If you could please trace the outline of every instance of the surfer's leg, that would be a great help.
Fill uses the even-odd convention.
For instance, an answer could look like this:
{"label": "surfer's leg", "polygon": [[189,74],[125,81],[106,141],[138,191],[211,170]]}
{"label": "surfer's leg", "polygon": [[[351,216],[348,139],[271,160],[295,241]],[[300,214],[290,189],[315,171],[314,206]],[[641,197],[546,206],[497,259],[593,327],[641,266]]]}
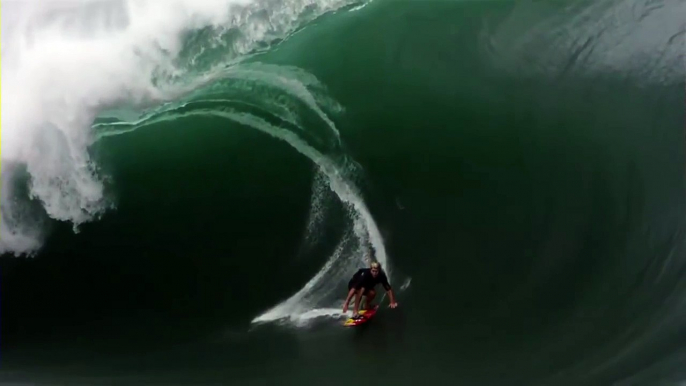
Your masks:
{"label": "surfer's leg", "polygon": [[353,316],[357,316],[359,312],[360,307],[361,299],[366,288],[362,287],[355,293],[355,300],[354,307]]}
{"label": "surfer's leg", "polygon": [[365,307],[367,310],[371,310],[373,306],[372,305],[372,301],[374,300],[376,293],[374,290],[369,290],[366,292],[366,296]]}
{"label": "surfer's leg", "polygon": [[350,302],[350,300],[354,300],[352,296],[350,294],[353,289],[354,283],[352,279],[351,279],[348,284],[348,291],[346,294],[346,299],[348,299],[348,302],[346,306],[349,306]]}

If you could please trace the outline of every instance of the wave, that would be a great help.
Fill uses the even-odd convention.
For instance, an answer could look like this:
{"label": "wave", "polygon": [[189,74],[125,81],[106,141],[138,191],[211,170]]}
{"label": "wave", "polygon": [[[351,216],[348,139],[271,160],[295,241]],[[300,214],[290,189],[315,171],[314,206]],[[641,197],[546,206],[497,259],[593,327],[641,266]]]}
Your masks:
{"label": "wave", "polygon": [[175,0],[167,2],[122,0],[27,3],[3,3],[4,12],[13,16],[2,28],[3,71],[2,93],[13,97],[2,100],[3,118],[2,145],[3,182],[15,181],[16,170],[25,169],[28,174],[28,195],[17,196],[11,188],[3,189],[0,235],[0,253],[34,255],[40,247],[45,234],[40,222],[28,222],[25,209],[31,199],[41,203],[45,218],[72,223],[76,232],[83,223],[98,219],[116,205],[103,188],[106,179],[89,153],[89,147],[98,139],[91,124],[104,111],[133,115],[175,101],[216,79],[225,69],[277,44],[315,19],[329,12],[364,3],[344,0],[286,0],[282,1],[214,0],[209,1]]}
{"label": "wave", "polygon": [[[128,35],[130,11],[155,19],[131,51],[138,61],[123,58],[126,71],[98,58],[116,61],[103,47],[91,57],[61,54],[34,83],[15,55],[9,58],[38,99],[12,121],[36,123],[25,136],[14,128],[3,171],[2,244],[6,251],[31,253],[45,246],[41,259],[4,259],[1,272],[5,287],[3,334],[12,356],[6,372],[49,368],[69,379],[79,358],[70,352],[84,346],[84,357],[106,354],[83,364],[86,373],[150,370],[150,377],[201,382],[312,379],[311,366],[357,367],[359,358],[378,358],[401,383],[417,376],[416,364],[425,364],[454,383],[496,384],[504,379],[524,384],[653,384],[684,379],[684,295],[686,291],[684,248],[683,58],[677,50],[683,36],[679,2],[581,1],[568,4],[532,2],[332,2],[176,2],[194,15],[186,22],[151,3],[83,2],[31,10],[36,28],[59,21],[79,21],[58,25],[56,42],[71,42],[85,50],[83,31],[102,26],[95,36],[119,54],[127,54],[114,43]],[[367,331],[252,328],[283,320],[299,326],[320,318],[339,318],[346,278],[370,254],[382,261],[400,292],[402,308],[383,314]],[[40,56],[38,40],[23,48],[15,39],[8,50]],[[153,39],[157,32],[175,30],[174,23],[184,26],[175,38]],[[277,28],[268,19],[279,18],[278,6],[294,12]],[[128,362],[106,351],[111,347],[132,354]],[[456,317],[430,318],[437,309],[454,311]],[[398,278],[401,267],[411,271],[413,278]],[[228,5],[234,14],[210,11]],[[267,379],[252,366],[271,370]],[[28,27],[12,26],[21,38]],[[341,18],[322,15],[343,9]],[[71,237],[71,224],[84,235]],[[191,348],[180,345],[185,338],[195,343]],[[57,230],[46,243],[50,226]]]}

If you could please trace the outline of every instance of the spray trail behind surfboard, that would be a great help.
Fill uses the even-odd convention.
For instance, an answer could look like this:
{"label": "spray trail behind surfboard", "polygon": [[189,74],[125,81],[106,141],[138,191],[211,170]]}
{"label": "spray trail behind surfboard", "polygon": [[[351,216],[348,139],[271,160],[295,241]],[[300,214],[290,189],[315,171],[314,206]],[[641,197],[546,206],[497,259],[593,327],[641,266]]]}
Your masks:
{"label": "spray trail behind surfboard", "polygon": [[[337,316],[341,314],[339,294],[334,292],[339,286],[357,267],[367,264],[366,256],[372,256],[384,266],[387,273],[390,277],[390,271],[383,241],[377,226],[360,194],[351,181],[345,178],[342,167],[300,140],[296,136],[287,135],[286,141],[317,164],[319,171],[328,180],[329,186],[345,206],[351,223],[342,236],[336,248],[320,271],[302,287],[302,289],[281,303],[254,319],[253,323],[288,320],[298,323],[321,316]],[[280,130],[263,122],[253,122],[254,126],[273,135],[279,136]],[[367,245],[372,245],[372,251]]]}

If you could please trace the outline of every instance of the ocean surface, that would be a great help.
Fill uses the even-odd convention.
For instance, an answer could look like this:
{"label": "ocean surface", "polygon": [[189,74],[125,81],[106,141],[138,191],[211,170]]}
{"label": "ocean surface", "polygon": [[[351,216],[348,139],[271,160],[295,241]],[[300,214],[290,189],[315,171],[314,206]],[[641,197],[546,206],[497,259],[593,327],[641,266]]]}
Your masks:
{"label": "ocean surface", "polygon": [[[2,174],[0,242],[0,385],[475,385],[686,385],[686,2],[679,0],[510,1],[390,0],[73,0],[2,2]],[[360,328],[344,328],[342,309],[350,276],[372,257],[383,264],[398,300],[398,308],[388,309],[389,297],[378,287],[381,307],[373,321]]]}

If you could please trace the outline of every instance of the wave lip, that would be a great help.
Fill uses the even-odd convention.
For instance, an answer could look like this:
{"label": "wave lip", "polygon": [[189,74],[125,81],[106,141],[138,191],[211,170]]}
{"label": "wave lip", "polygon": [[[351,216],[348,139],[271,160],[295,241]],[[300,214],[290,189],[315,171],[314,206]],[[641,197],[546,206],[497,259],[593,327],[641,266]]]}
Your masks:
{"label": "wave lip", "polygon": [[[11,2],[2,4],[7,23],[3,23],[2,45],[3,49],[3,94],[13,96],[3,100],[2,163],[24,165],[29,176],[29,195],[16,196],[11,189],[2,198],[2,218],[8,219],[0,230],[0,253],[34,254],[40,246],[43,229],[21,221],[22,202],[34,199],[42,204],[45,218],[73,223],[75,231],[83,223],[95,220],[115,206],[106,195],[104,185],[107,180],[87,151],[96,139],[91,124],[102,111],[120,108],[147,109],[173,101],[214,79],[211,73],[268,48],[322,14],[356,2],[348,0],[293,0],[271,1],[247,0],[172,0],[164,2],[144,0],[42,2]],[[2,171],[4,181],[13,181],[14,168],[7,168]]]}

